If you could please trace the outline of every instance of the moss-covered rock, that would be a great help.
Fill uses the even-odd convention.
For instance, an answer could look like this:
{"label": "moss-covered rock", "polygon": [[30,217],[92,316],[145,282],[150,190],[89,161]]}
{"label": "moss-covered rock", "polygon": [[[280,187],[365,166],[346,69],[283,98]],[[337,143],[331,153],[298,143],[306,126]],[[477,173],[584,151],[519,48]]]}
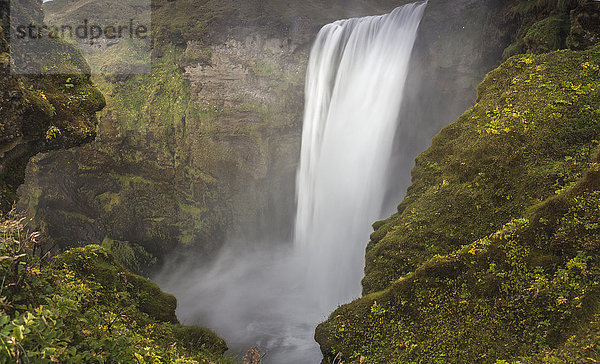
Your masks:
{"label": "moss-covered rock", "polygon": [[207,351],[222,354],[228,350],[228,348],[224,340],[217,336],[215,333],[208,329],[197,326],[192,326],[174,325],[174,338],[180,343],[187,348],[196,351]]}
{"label": "moss-covered rock", "polygon": [[559,15],[552,15],[533,24],[528,30],[523,39],[526,48],[535,53],[543,53],[559,49],[564,46],[564,40],[569,29],[569,21],[567,17]]}
{"label": "moss-covered rock", "polygon": [[487,75],[480,86],[477,104],[435,137],[430,148],[418,157],[413,173],[413,183],[395,216],[376,224],[367,251],[363,298],[339,308],[315,332],[326,359],[332,359],[339,351],[351,362],[494,362],[498,360],[546,360],[586,350],[572,343],[587,341],[597,309],[598,282],[594,278],[600,262],[597,252],[600,186],[598,150],[600,85],[599,80],[600,48],[582,52],[562,51],[536,56],[515,56]]}
{"label": "moss-covered rock", "polygon": [[20,358],[27,357],[30,362],[61,362],[65,363],[94,362],[122,363],[127,362],[150,363],[231,363],[231,359],[222,355],[227,349],[225,342],[208,329],[179,325],[175,316],[176,299],[163,292],[153,283],[128,271],[115,261],[111,253],[98,246],[92,245],[68,251],[49,259],[47,254],[38,257],[37,252],[44,250],[38,234],[26,232],[21,219],[9,218],[0,221],[2,240],[0,247],[0,273],[4,277],[0,294],[0,333],[3,338],[0,342],[0,362],[19,362]]}
{"label": "moss-covered rock", "polygon": [[363,285],[365,294],[383,289],[436,254],[446,254],[461,246],[495,231],[530,206],[551,196],[580,177],[597,145],[597,135],[600,130],[597,122],[598,94],[598,49],[579,53],[563,51],[537,56],[520,56],[511,58],[500,67],[489,73],[480,86],[478,103],[435,137],[430,148],[418,157],[412,173],[413,181],[405,199],[398,207],[398,214],[379,224],[367,248],[367,260]]}
{"label": "moss-covered rock", "polygon": [[[97,123],[96,112],[104,107],[105,101],[101,93],[93,86],[89,76],[89,68],[82,56],[74,47],[54,40],[48,40],[47,49],[48,55],[43,59],[19,59],[19,52],[12,52],[13,62],[47,62],[52,57],[60,60],[57,64],[64,67],[62,75],[17,75],[11,73],[8,36],[10,30],[9,17],[9,1],[1,1],[0,6],[0,17],[2,21],[0,31],[0,211],[4,213],[11,208],[17,198],[16,189],[24,180],[25,168],[29,159],[37,153],[53,149],[72,147],[90,141],[94,137]],[[43,16],[40,5],[23,0],[13,2],[13,17],[25,17],[38,24]]]}
{"label": "moss-covered rock", "polygon": [[147,279],[128,272],[118,263],[110,252],[96,245],[89,245],[85,247],[72,249],[54,258],[52,264],[55,269],[67,269],[74,272],[88,280],[96,282],[105,290],[109,292],[113,290],[126,291],[133,297],[139,310],[160,321],[178,323],[175,313],[176,305],[176,300],[174,296],[162,292],[156,284]]}
{"label": "moss-covered rock", "polygon": [[525,1],[517,0],[508,2],[509,11],[506,15],[513,23],[517,30],[513,36],[513,41],[504,51],[503,57],[506,59],[517,54],[526,53],[542,53],[560,49],[569,48],[575,50],[584,50],[596,44],[600,38],[600,28],[597,21],[600,17],[600,4],[593,0],[529,0]]}
{"label": "moss-covered rock", "polygon": [[592,46],[600,41],[600,5],[598,2],[590,1],[579,1],[578,7],[571,11],[570,18],[571,27],[569,35],[567,39],[567,44],[571,49],[578,50],[583,50]]}
{"label": "moss-covered rock", "polygon": [[102,242],[101,246],[105,249],[111,252],[114,256],[118,257],[118,260],[123,266],[132,271],[139,272],[144,272],[146,267],[152,267],[157,261],[155,257],[154,257],[138,244],[125,241],[117,241],[106,237]]}

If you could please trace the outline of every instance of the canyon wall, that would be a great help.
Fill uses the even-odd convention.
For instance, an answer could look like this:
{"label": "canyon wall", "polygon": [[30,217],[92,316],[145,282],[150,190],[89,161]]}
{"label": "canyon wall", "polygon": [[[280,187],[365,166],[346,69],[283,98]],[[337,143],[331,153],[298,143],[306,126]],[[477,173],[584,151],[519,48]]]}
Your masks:
{"label": "canyon wall", "polygon": [[[283,241],[291,235],[294,208],[295,180],[302,120],[304,75],[312,40],[322,25],[340,18],[385,13],[407,1],[341,1],[332,3],[321,1],[269,1],[229,2],[176,0],[153,3],[154,41],[152,74],[126,77],[97,77],[96,81],[106,96],[107,106],[101,115],[96,142],[80,148],[44,154],[34,160],[27,172],[27,183],[21,188],[22,206],[62,248],[77,245],[77,241],[102,244],[111,249],[132,269],[144,270],[171,252],[193,252],[200,257],[210,257],[228,240],[247,241]],[[497,1],[430,1],[417,41],[409,83],[416,91],[403,110],[403,123],[417,123],[421,126],[411,145],[399,145],[395,152],[396,168],[389,173],[395,182],[390,191],[390,201],[399,200],[409,182],[407,172],[417,154],[426,148],[432,135],[471,104],[475,97],[474,86],[482,76],[498,62],[504,49],[511,41],[511,20],[499,16]],[[60,0],[45,5],[50,18],[60,19],[61,4]]]}

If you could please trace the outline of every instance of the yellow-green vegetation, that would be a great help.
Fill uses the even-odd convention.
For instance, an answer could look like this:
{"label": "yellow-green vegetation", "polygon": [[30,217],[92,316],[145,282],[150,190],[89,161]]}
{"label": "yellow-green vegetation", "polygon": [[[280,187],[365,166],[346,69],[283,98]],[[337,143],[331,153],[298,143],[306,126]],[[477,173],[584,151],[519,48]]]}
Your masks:
{"label": "yellow-green vegetation", "polygon": [[[597,150],[600,131],[600,51],[598,47],[585,52],[561,51],[547,54],[515,56],[488,74],[480,86],[477,104],[435,137],[430,148],[418,157],[412,173],[413,183],[395,215],[376,224],[367,252],[363,298],[339,308],[317,330],[316,336],[325,354],[333,357],[340,351],[352,362],[493,362],[497,360],[547,360],[590,351],[573,343],[590,343],[598,306],[600,258],[597,253],[600,240],[600,177]],[[600,354],[592,351],[591,357],[598,361]]]}
{"label": "yellow-green vegetation", "polygon": [[[565,340],[563,344],[554,349],[531,356],[525,357],[510,361],[511,363],[589,363],[593,363],[597,361],[597,349],[600,344],[600,315],[594,314],[587,320],[581,322],[581,329],[574,331],[572,335]],[[499,364],[508,363],[509,361],[498,361]]]}
{"label": "yellow-green vegetation", "polygon": [[160,291],[157,285],[146,279],[131,273],[121,266],[107,250],[95,245],[74,249],[51,258],[45,253],[36,233],[29,233],[24,227],[22,221],[10,217],[0,222],[0,275],[2,279],[0,289],[0,362],[65,363],[223,363],[232,362],[222,354],[228,349],[223,340],[207,329],[180,325],[175,316],[176,301],[174,297]]}
{"label": "yellow-green vegetation", "polygon": [[435,254],[445,254],[496,230],[534,204],[542,201],[578,180],[589,165],[591,156],[598,145],[600,81],[597,68],[600,63],[600,52],[596,49],[584,52],[561,51],[538,56],[526,55],[513,57],[497,69],[489,73],[480,86],[478,103],[435,137],[430,148],[418,157],[412,173],[413,181],[405,199],[398,207],[398,213],[387,220],[377,223],[368,248],[366,274],[363,284],[366,293],[377,291],[414,269]]}

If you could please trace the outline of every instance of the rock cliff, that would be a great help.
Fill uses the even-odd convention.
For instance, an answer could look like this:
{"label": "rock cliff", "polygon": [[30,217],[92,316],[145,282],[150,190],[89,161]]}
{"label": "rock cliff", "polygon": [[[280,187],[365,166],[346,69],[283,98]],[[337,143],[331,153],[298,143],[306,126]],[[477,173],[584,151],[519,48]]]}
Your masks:
{"label": "rock cliff", "polygon": [[[299,151],[303,104],[304,75],[312,40],[321,26],[336,19],[387,12],[407,1],[351,1],[329,2],[313,0],[300,3],[289,1],[197,1],[178,0],[153,3],[154,61],[152,74],[121,78],[98,78],[97,82],[107,97],[107,106],[101,115],[96,142],[81,148],[43,155],[28,170],[28,181],[21,191],[23,203],[47,233],[63,247],[77,240],[119,247],[129,255],[134,269],[146,266],[175,250],[192,251],[204,257],[212,256],[227,238],[248,241],[255,239],[281,241],[289,236],[293,219],[295,174]],[[397,167],[390,173],[398,183],[390,193],[399,197],[409,182],[405,175],[415,155],[424,148],[450,115],[455,118],[475,99],[474,84],[498,62],[504,49],[511,42],[510,21],[497,17],[498,6],[495,1],[461,1],[431,1],[423,22],[413,59],[413,70],[409,82],[417,91],[404,110],[405,123],[421,123],[419,135],[398,137],[412,142],[400,144],[396,152]],[[49,17],[62,16],[48,4]]]}
{"label": "rock cliff", "polygon": [[[9,38],[10,30],[9,15],[10,5],[8,1],[1,1],[0,6],[0,17],[2,21],[0,29],[0,211],[4,213],[10,210],[17,197],[16,192],[17,188],[24,180],[26,164],[31,157],[40,152],[79,145],[94,138],[97,123],[96,112],[104,106],[105,101],[100,92],[93,86],[89,76],[85,74],[90,72],[86,62],[76,49],[60,43],[49,43],[47,47],[65,59],[61,65],[65,74],[53,76],[27,75],[11,74]],[[22,1],[12,5],[21,12],[12,15],[30,19],[33,23],[42,21],[43,15],[35,2]],[[41,60],[26,60],[30,62],[44,62]],[[17,60],[19,54],[12,54]]]}

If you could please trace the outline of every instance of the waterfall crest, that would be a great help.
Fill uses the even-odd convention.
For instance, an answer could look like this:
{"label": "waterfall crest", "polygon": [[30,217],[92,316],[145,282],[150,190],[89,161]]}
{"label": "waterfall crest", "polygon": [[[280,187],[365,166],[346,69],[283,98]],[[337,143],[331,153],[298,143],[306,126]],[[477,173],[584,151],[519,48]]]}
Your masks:
{"label": "waterfall crest", "polygon": [[322,28],[312,49],[306,81],[306,100],[300,164],[297,177],[297,213],[295,231],[295,243],[297,248],[303,251],[308,266],[306,279],[311,296],[317,298],[321,309],[327,310],[359,294],[364,262],[364,244],[369,235],[370,223],[380,217],[386,186],[386,173],[401,105],[410,57],[419,24],[426,6],[426,1],[401,7],[386,15],[338,21]]}

